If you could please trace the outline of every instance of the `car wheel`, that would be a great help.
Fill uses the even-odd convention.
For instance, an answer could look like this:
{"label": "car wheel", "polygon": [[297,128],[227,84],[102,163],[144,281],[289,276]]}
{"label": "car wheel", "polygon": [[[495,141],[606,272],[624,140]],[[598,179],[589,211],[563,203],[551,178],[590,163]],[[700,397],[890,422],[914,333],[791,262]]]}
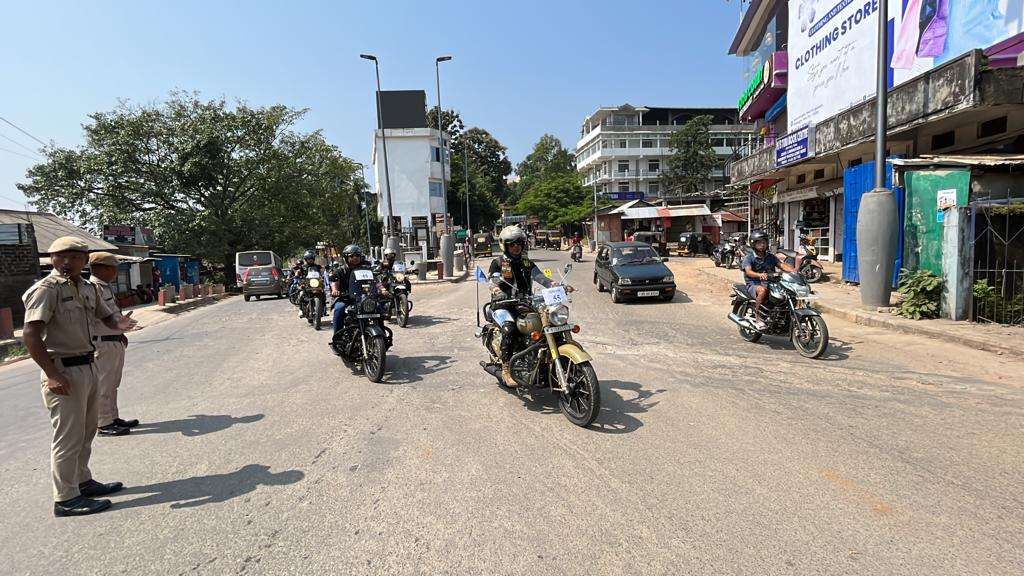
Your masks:
{"label": "car wheel", "polygon": [[599,278],[597,281],[597,289],[599,293],[602,293],[606,291],[602,281]]}
{"label": "car wheel", "polygon": [[662,295],[662,299],[665,301],[672,301],[674,297],[675,293],[674,291]]}
{"label": "car wheel", "polygon": [[613,287],[611,290],[613,303],[621,303],[624,301],[621,293],[618,288]]}
{"label": "car wheel", "polygon": [[595,272],[593,276],[593,283],[596,285],[598,282],[597,274],[595,270]]}
{"label": "car wheel", "polygon": [[251,300],[251,296],[249,295],[244,295],[244,300],[245,302],[249,302]]}

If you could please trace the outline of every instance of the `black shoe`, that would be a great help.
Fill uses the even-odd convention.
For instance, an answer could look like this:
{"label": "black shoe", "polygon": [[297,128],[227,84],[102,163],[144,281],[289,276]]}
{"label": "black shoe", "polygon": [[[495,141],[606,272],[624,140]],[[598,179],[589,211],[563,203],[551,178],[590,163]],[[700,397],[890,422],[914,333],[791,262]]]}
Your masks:
{"label": "black shoe", "polygon": [[82,497],[90,498],[104,496],[115,493],[123,489],[123,483],[119,482],[103,483],[91,479],[78,485]]}
{"label": "black shoe", "polygon": [[133,428],[139,425],[139,419],[126,420],[128,421],[119,418],[115,418],[112,422],[116,425],[123,428]]}
{"label": "black shoe", "polygon": [[120,426],[115,423],[97,428],[99,436],[120,436],[130,434],[130,428]]}
{"label": "black shoe", "polygon": [[91,499],[83,496],[79,496],[69,500],[54,503],[54,516],[59,517],[88,515],[103,511],[111,506],[111,501],[106,499],[98,500]]}

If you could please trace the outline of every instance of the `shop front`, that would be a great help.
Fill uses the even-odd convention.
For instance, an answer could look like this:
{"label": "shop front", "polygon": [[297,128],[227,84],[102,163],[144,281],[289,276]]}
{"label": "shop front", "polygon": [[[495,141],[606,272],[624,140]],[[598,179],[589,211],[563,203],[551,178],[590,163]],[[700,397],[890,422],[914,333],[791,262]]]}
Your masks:
{"label": "shop front", "polygon": [[841,180],[833,180],[809,187],[777,193],[775,197],[779,245],[787,249],[794,250],[798,246],[801,230],[816,240],[819,260],[828,261],[841,261],[841,252],[837,247],[842,247],[843,189]]}

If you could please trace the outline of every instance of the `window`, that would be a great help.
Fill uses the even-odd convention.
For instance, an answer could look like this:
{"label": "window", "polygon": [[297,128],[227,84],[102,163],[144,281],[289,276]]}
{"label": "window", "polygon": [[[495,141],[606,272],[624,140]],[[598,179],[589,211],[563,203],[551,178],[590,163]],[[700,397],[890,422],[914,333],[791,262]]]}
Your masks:
{"label": "window", "polygon": [[993,119],[980,123],[978,127],[978,138],[981,139],[986,138],[1005,133],[1007,130],[1007,116],[1003,116],[998,118]]}
{"label": "window", "polygon": [[802,184],[806,182],[806,174],[801,174],[797,176],[796,181],[797,184]]}
{"label": "window", "polygon": [[441,198],[443,197],[442,186],[440,182],[430,181],[429,184],[429,195],[432,197]]}
{"label": "window", "polygon": [[641,142],[641,148],[653,148],[655,147],[654,140],[648,139],[642,139]]}
{"label": "window", "polygon": [[815,169],[813,177],[815,180],[822,179],[825,177],[825,171],[822,167],[822,169]]}
{"label": "window", "polygon": [[931,141],[931,147],[933,150],[951,147],[955,144],[955,131],[949,131],[939,134],[933,135]]}
{"label": "window", "polygon": [[629,183],[627,182],[618,182],[618,191],[621,192],[629,192]]}
{"label": "window", "polygon": [[660,187],[658,182],[650,182],[648,185],[648,192],[652,194],[655,194],[660,192]]}
{"label": "window", "polygon": [[621,140],[618,140],[618,148],[627,148],[627,140],[623,139],[619,139]]}
{"label": "window", "polygon": [[436,146],[431,146],[431,157],[433,162],[441,162],[441,153],[440,149]]}
{"label": "window", "polygon": [[653,173],[656,173],[660,171],[660,159],[653,159],[648,161],[648,170]]}
{"label": "window", "polygon": [[617,168],[618,173],[623,173],[628,172],[629,168],[629,162],[627,161],[618,161]]}

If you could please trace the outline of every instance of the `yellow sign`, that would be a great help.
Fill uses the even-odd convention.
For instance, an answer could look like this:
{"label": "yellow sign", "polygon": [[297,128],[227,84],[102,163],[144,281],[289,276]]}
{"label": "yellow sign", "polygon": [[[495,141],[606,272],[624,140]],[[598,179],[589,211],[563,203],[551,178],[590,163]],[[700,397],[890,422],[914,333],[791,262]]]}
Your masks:
{"label": "yellow sign", "polygon": [[547,268],[543,269],[543,273],[548,279],[552,279],[553,277],[553,273],[551,269]]}

